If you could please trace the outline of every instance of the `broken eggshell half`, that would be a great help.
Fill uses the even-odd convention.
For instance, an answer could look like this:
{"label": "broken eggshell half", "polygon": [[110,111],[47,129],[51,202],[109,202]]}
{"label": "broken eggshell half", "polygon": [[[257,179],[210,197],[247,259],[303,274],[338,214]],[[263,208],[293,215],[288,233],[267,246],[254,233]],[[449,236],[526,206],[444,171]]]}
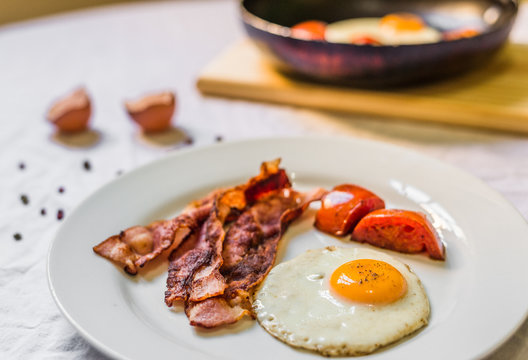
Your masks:
{"label": "broken eggshell half", "polygon": [[155,94],[151,94],[134,101],[129,101],[125,102],[125,107],[132,120],[138,124],[143,131],[147,133],[160,132],[167,130],[171,127],[171,120],[175,110],[176,104],[176,97],[174,93],[168,91]]}
{"label": "broken eggshell half", "polygon": [[57,128],[59,132],[66,133],[77,133],[86,130],[91,116],[91,102],[89,96],[84,88],[80,88],[57,100],[48,111],[47,115],[47,119]]}

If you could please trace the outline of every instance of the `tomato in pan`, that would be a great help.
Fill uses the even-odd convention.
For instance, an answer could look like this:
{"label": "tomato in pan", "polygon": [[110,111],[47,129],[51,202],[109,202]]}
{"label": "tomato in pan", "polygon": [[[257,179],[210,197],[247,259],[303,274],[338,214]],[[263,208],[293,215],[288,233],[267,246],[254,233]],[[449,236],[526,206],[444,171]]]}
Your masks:
{"label": "tomato in pan", "polygon": [[291,28],[291,33],[293,37],[299,38],[305,40],[320,40],[324,41],[326,28],[326,23],[319,21],[311,20],[309,21],[302,22],[296,25]]}

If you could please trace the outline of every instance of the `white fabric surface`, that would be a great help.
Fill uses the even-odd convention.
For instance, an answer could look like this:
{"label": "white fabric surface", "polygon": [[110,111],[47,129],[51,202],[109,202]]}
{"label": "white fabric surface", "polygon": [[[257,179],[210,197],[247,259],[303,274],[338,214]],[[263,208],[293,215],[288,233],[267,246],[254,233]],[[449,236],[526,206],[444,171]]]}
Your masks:
{"label": "white fabric surface", "polygon": [[[46,257],[48,248],[60,223],[56,218],[57,209],[64,209],[66,217],[78,203],[103,184],[115,178],[118,170],[126,171],[177,149],[149,144],[140,139],[123,110],[122,101],[147,92],[162,89],[174,89],[180,98],[176,121],[179,127],[195,139],[194,147],[212,143],[219,134],[227,141],[243,138],[299,134],[342,134],[382,140],[412,148],[455,165],[475,175],[500,192],[519,209],[524,218],[528,218],[528,137],[433,125],[425,125],[402,121],[387,121],[351,115],[342,115],[238,101],[202,97],[196,91],[194,81],[200,69],[228,44],[243,36],[235,1],[188,1],[121,5],[72,13],[0,28],[0,334],[0,359],[99,359],[105,357],[85,342],[59,312],[49,293],[46,278]],[[52,100],[79,85],[85,85],[92,96],[94,106],[93,127],[102,137],[97,145],[87,149],[67,148],[52,140],[52,129],[44,119],[44,114]],[[528,322],[519,331],[488,359],[528,359]],[[523,10],[513,34],[513,40],[528,40],[528,13]],[[92,171],[85,171],[81,165],[86,158],[92,163]],[[31,202],[25,207],[18,198],[24,192]],[[19,232],[24,238],[15,242],[13,234]],[[21,160],[27,167],[22,171],[17,167]],[[47,209],[47,216],[39,215],[42,207]],[[58,186],[65,186],[65,193],[59,194]]]}

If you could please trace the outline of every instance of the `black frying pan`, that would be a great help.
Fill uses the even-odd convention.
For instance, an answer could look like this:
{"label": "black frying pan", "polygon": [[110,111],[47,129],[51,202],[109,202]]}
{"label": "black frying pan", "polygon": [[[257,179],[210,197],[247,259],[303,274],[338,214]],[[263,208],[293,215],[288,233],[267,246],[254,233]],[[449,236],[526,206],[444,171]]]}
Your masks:
{"label": "black frying pan", "polygon": [[[518,5],[516,0],[242,0],[241,13],[245,28],[250,36],[282,72],[325,82],[335,82],[366,86],[393,86],[440,78],[474,68],[490,58],[507,40],[517,13]],[[320,20],[329,23],[341,20],[360,17],[380,17],[393,12],[411,12],[419,15],[431,26],[442,31],[454,26],[463,27],[478,23],[485,31],[474,37],[428,44],[386,46],[343,44],[312,40],[304,40],[292,37],[290,27],[300,22],[308,20]]]}

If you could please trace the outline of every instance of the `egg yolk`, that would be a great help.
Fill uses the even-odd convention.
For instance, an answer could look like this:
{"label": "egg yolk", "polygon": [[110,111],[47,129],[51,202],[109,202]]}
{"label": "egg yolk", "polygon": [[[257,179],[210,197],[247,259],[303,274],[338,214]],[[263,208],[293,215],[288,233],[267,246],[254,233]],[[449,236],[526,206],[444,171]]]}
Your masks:
{"label": "egg yolk", "polygon": [[370,259],[359,259],[344,264],[338,267],[332,274],[330,280],[330,287],[339,295],[351,301],[372,305],[392,303],[402,297],[407,292],[407,282],[401,273],[394,267],[386,262]]}
{"label": "egg yolk", "polygon": [[424,23],[420,17],[412,14],[403,13],[399,14],[390,14],[383,17],[380,21],[380,26],[390,28],[396,31],[418,31],[424,28]]}

